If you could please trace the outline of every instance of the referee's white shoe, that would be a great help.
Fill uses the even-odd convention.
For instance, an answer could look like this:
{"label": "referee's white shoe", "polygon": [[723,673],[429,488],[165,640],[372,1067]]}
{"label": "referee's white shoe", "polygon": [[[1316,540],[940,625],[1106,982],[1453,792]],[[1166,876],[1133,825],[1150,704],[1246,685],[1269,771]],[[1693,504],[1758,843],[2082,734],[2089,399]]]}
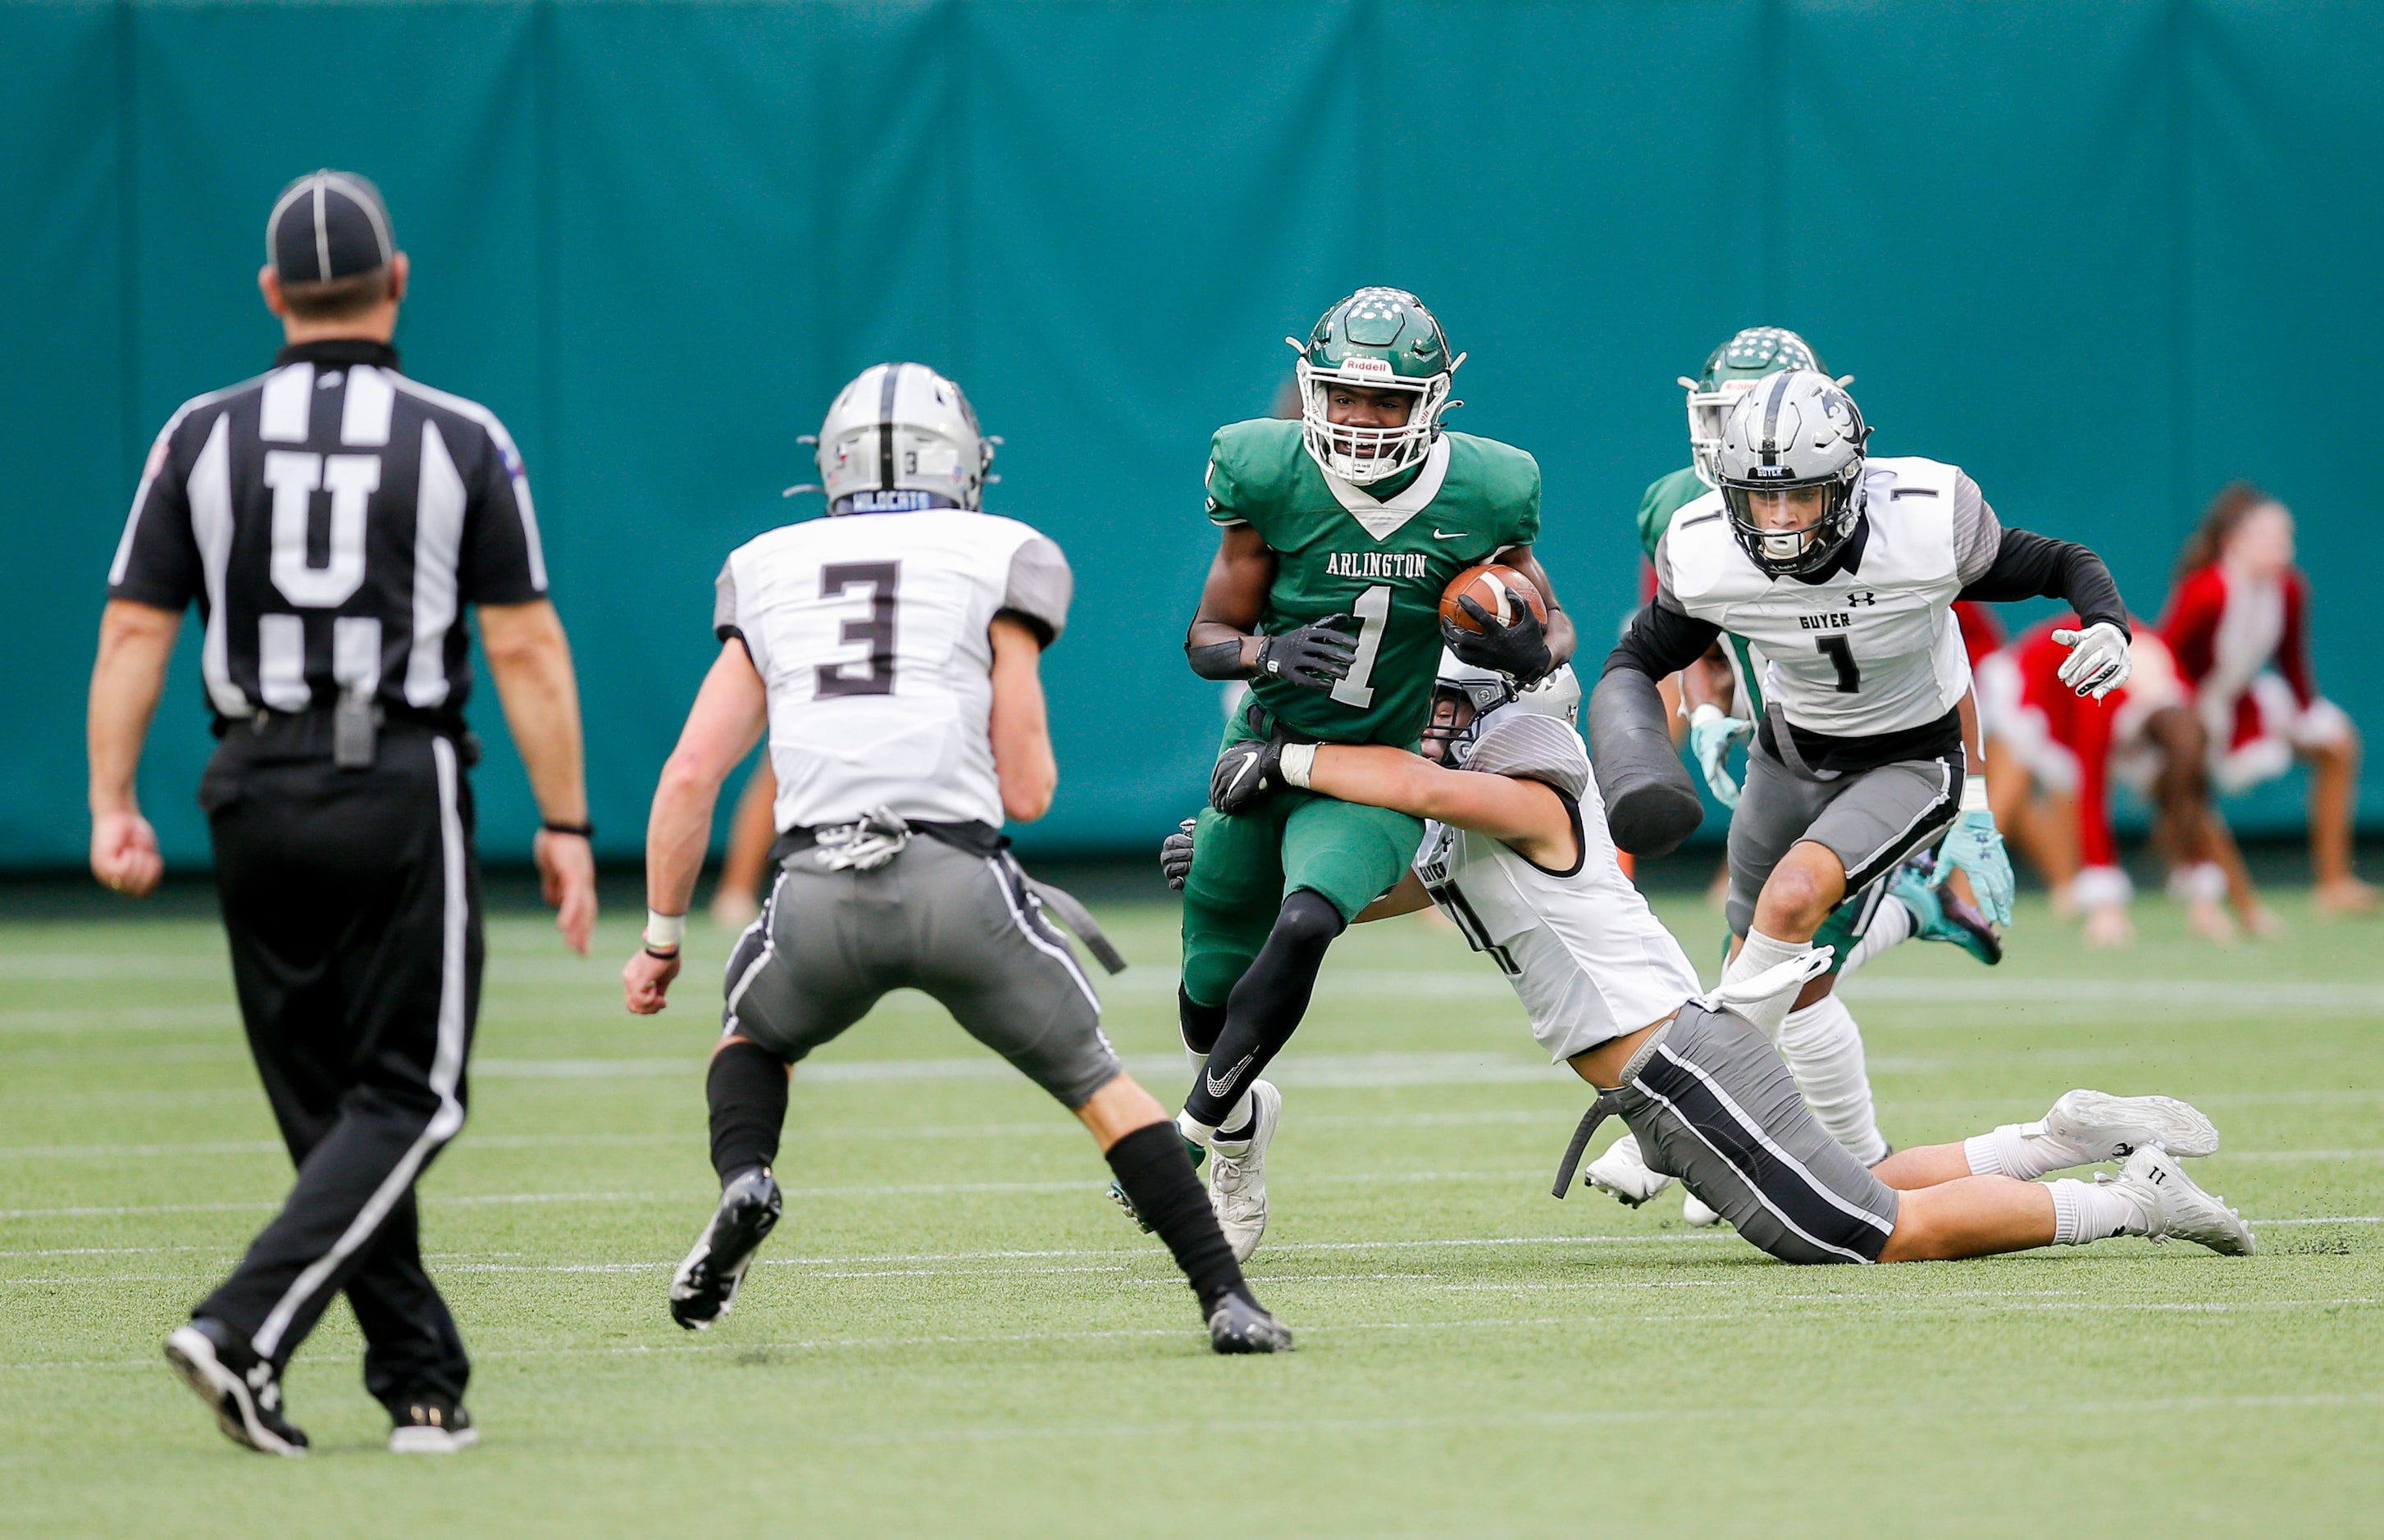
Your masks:
{"label": "referee's white shoe", "polygon": [[1265,1079],[1256,1079],[1250,1086],[1251,1125],[1242,1138],[1211,1137],[1211,1200],[1217,1219],[1237,1262],[1247,1261],[1259,1247],[1268,1221],[1264,1166],[1267,1151],[1281,1122],[1282,1101],[1280,1090]]}
{"label": "referee's white shoe", "polygon": [[735,1175],[725,1186],[717,1210],[675,1273],[669,1295],[669,1310],[674,1321],[688,1330],[703,1331],[727,1312],[752,1258],[781,1215],[783,1205],[779,1188],[768,1167],[756,1167]]}
{"label": "referee's white shoe", "polygon": [[229,1439],[258,1452],[285,1457],[304,1456],[309,1446],[306,1434],[281,1415],[281,1385],[273,1365],[233,1343],[230,1333],[218,1322],[201,1316],[169,1335],[163,1348],[168,1361],[215,1414],[219,1428]]}
{"label": "referee's white shoe", "polygon": [[458,1403],[442,1397],[424,1397],[391,1408],[394,1422],[388,1447],[393,1454],[453,1454],[478,1444],[479,1435],[467,1410]]}

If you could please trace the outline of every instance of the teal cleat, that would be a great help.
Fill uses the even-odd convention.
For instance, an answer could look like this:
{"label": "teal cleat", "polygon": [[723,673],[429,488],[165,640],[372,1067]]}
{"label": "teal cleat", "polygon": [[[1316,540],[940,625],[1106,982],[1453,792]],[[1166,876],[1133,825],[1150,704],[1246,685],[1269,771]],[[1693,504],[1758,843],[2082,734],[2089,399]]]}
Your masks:
{"label": "teal cleat", "polygon": [[1995,966],[2004,958],[2001,936],[1975,909],[1949,891],[1929,885],[1930,874],[1921,862],[1911,862],[1898,867],[1888,881],[1888,897],[1905,905],[1914,916],[1916,939],[1955,943],[1985,965]]}

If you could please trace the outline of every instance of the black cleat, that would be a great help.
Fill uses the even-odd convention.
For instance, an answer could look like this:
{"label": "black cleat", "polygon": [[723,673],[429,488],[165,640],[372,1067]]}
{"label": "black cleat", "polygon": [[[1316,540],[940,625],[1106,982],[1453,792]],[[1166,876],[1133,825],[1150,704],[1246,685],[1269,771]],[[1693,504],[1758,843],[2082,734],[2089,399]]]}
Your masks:
{"label": "black cleat", "polygon": [[1219,1354],[1273,1353],[1292,1351],[1295,1344],[1290,1331],[1246,1294],[1237,1292],[1225,1295],[1210,1312],[1208,1323],[1213,1350]]}
{"label": "black cleat", "polygon": [[281,1416],[281,1385],[272,1365],[232,1341],[230,1331],[211,1318],[200,1317],[171,1333],[163,1348],[168,1361],[214,1413],[220,1430],[232,1441],[262,1453],[292,1458],[305,1455],[309,1444],[304,1433]]}
{"label": "black cleat", "polygon": [[425,1396],[390,1404],[394,1423],[388,1446],[392,1454],[453,1454],[477,1445],[479,1435],[467,1410],[456,1402],[439,1396]]}
{"label": "black cleat", "polygon": [[736,1176],[725,1187],[716,1212],[674,1275],[668,1304],[673,1319],[685,1329],[703,1331],[728,1311],[742,1277],[759,1248],[782,1215],[783,1203],[779,1189],[768,1168],[758,1167]]}

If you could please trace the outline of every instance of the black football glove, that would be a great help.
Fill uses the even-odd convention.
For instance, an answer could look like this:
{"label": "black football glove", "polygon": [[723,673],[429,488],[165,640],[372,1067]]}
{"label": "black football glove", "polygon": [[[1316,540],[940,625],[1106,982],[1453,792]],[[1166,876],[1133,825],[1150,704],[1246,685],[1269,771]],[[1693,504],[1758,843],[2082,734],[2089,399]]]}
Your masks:
{"label": "black football glove", "polygon": [[1356,656],[1357,638],[1342,627],[1355,624],[1354,615],[1341,614],[1264,639],[1256,659],[1255,673],[1260,677],[1278,678],[1305,688],[1328,689],[1347,676]]}
{"label": "black football glove", "polygon": [[1523,689],[1535,685],[1554,668],[1554,658],[1546,640],[1546,625],[1526,603],[1517,603],[1515,619],[1505,626],[1468,593],[1457,602],[1484,628],[1479,632],[1467,632],[1444,617],[1440,626],[1445,642],[1462,663],[1508,675]]}
{"label": "black football glove", "polygon": [[1182,820],[1177,831],[1163,839],[1160,851],[1160,865],[1161,874],[1171,890],[1180,890],[1185,887],[1193,860],[1195,819]]}
{"label": "black football glove", "polygon": [[1269,793],[1281,785],[1280,758],[1283,748],[1293,739],[1280,727],[1266,740],[1249,739],[1233,744],[1223,751],[1212,771],[1210,804],[1222,814],[1235,815],[1251,810]]}

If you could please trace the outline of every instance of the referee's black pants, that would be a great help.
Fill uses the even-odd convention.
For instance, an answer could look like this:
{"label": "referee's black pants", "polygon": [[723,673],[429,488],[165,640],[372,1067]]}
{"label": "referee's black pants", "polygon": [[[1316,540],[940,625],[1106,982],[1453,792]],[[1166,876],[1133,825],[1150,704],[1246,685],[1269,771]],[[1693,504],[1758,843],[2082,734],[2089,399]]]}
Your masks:
{"label": "referee's black pants", "polygon": [[237,990],[253,1054],[298,1176],[283,1210],[255,1238],[236,1270],[192,1314],[217,1318],[278,1367],[285,1365],[337,1292],[345,1290],[366,1339],[366,1387],[392,1408],[424,1395],[461,1399],[470,1368],[455,1323],[421,1262],[414,1183],[464,1121],[466,1059],[475,1024],[483,955],[478,872],[472,844],[473,811],[458,738],[412,724],[385,727],[372,768],[335,768],[327,713],[276,719],[263,733],[233,723],[202,781]]}

